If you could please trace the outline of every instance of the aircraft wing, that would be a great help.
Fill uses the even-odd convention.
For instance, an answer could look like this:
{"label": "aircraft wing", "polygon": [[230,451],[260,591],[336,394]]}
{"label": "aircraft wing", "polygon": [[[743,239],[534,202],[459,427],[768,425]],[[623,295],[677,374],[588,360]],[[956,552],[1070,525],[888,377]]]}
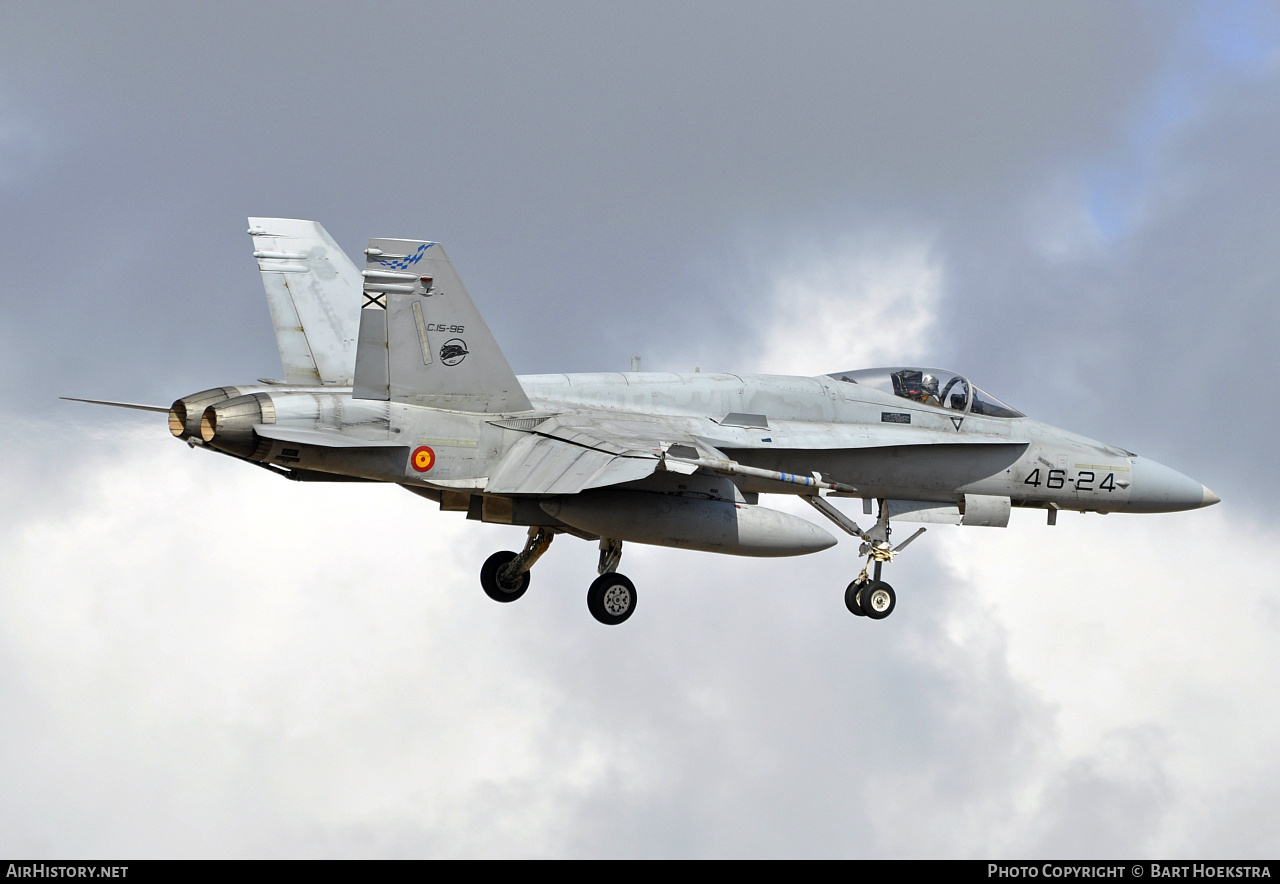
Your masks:
{"label": "aircraft wing", "polygon": [[[643,479],[660,469],[692,474],[698,468],[687,461],[731,459],[724,450],[756,448],[761,431],[705,424],[706,420],[670,415],[646,415],[611,412],[581,412],[557,415],[530,426],[528,418],[494,421],[498,425],[529,433],[510,448],[488,479],[485,492],[496,494],[568,494]],[[921,428],[791,423],[770,432],[779,449],[802,448],[809,450],[871,448],[888,446],[941,444],[960,445],[1025,444],[1006,437],[972,434],[963,435]],[[713,428],[717,435],[714,439],[702,434]]]}
{"label": "aircraft wing", "polygon": [[573,494],[587,489],[642,479],[655,471],[659,463],[656,457],[648,456],[633,457],[575,444],[554,438],[531,434],[521,439],[509,450],[487,482],[485,491],[491,493],[530,494]]}
{"label": "aircraft wing", "polygon": [[663,452],[674,443],[693,446],[695,440],[688,432],[659,418],[646,416],[620,417],[577,414],[556,416],[526,431],[527,435],[512,446],[489,478],[485,488],[486,492],[500,494],[566,494],[643,479],[659,469]]}

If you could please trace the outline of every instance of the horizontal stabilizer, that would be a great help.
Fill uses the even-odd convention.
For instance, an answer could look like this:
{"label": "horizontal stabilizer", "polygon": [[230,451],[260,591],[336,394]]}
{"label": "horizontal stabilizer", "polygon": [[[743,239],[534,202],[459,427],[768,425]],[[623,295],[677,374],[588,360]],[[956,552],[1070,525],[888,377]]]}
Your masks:
{"label": "horizontal stabilizer", "polygon": [[269,218],[249,218],[249,229],[268,302],[286,379],[291,384],[318,385],[350,385],[353,379],[359,312],[361,279],[357,268],[319,223],[304,220]]}
{"label": "horizontal stabilizer", "polygon": [[532,410],[531,404],[439,242],[372,238],[366,251],[353,398],[402,402],[436,408],[479,413],[506,413]]}

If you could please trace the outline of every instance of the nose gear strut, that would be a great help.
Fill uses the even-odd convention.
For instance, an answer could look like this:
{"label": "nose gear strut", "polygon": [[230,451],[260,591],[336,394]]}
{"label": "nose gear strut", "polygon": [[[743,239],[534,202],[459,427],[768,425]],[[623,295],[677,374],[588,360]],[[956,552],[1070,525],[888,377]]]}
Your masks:
{"label": "nose gear strut", "polygon": [[804,500],[843,530],[862,540],[858,555],[867,559],[858,577],[847,586],[845,593],[845,606],[856,615],[878,620],[889,616],[896,605],[896,595],[890,585],[881,579],[881,567],[928,529],[921,527],[903,542],[895,547],[890,544],[889,508],[885,499],[879,499],[879,518],[870,530],[864,531],[836,507],[818,494],[802,496]]}

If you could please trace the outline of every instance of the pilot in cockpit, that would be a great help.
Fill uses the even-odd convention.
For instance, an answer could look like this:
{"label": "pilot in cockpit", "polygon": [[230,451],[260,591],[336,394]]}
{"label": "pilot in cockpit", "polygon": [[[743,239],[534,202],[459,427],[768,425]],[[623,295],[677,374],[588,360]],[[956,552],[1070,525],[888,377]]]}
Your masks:
{"label": "pilot in cockpit", "polygon": [[939,386],[937,378],[930,374],[924,374],[922,378],[919,401],[927,405],[940,406],[941,402],[939,396]]}

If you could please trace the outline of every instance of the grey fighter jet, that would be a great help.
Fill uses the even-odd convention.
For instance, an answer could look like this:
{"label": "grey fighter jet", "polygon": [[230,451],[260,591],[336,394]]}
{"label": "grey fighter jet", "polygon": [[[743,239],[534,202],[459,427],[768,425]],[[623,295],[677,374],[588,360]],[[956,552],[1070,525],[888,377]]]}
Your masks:
{"label": "grey fighter jet", "polygon": [[[880,571],[925,529],[894,545],[889,536],[896,521],[1005,527],[1014,507],[1044,510],[1051,526],[1059,509],[1093,512],[1166,512],[1206,507],[1220,500],[1207,487],[1163,465],[1025,416],[955,372],[916,366],[840,371],[814,377],[712,373],[613,372],[516,377],[439,242],[398,239],[370,239],[362,272],[313,221],[253,218],[250,227],[283,362],[284,379],[212,389],[181,397],[167,411],[173,436],[302,481],[392,482],[466,518],[527,528],[523,550],[495,552],[480,568],[480,586],[496,602],[513,602],[527,592],[533,566],[560,533],[599,543],[598,575],[587,592],[587,609],[602,624],[621,624],[636,611],[637,588],[617,570],[624,541],[746,556],[798,556],[830,548],[837,539],[817,524],[760,504],[761,494],[794,494],[857,542],[863,566],[844,592],[845,605],[855,615],[882,620],[894,610],[897,596]],[[872,521],[864,529],[831,502],[838,497],[859,498]]]}

